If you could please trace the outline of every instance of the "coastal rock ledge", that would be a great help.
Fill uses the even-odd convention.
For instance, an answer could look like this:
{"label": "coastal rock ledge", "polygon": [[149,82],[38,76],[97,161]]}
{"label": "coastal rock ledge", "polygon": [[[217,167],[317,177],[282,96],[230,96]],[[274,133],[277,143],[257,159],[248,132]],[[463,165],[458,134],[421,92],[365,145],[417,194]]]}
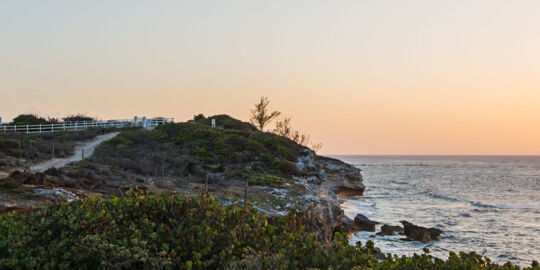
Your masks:
{"label": "coastal rock ledge", "polygon": [[312,176],[306,177],[298,177],[297,181],[304,184],[306,192],[302,197],[309,199],[311,206],[300,207],[308,210],[308,217],[319,217],[324,224],[321,224],[315,220],[306,220],[307,224],[314,224],[306,228],[314,232],[321,240],[326,241],[331,240],[335,232],[351,233],[359,230],[359,225],[352,221],[348,222],[343,210],[340,206],[340,201],[339,197],[362,196],[365,188],[362,182],[361,170],[354,166],[333,158],[317,156],[312,150],[305,148],[302,156],[298,157],[297,168],[306,172]]}

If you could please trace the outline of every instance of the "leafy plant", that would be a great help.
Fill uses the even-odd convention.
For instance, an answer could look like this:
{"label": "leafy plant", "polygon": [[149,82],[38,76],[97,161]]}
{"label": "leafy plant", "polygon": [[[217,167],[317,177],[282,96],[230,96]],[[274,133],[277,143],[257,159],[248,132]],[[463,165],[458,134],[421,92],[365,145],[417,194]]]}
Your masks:
{"label": "leafy plant", "polygon": [[[346,236],[337,233],[331,243],[320,242],[314,235],[306,232],[302,220],[306,214],[292,210],[287,216],[269,219],[251,207],[244,208],[235,204],[223,206],[210,196],[203,194],[195,198],[171,194],[152,195],[138,190],[130,190],[124,198],[114,197],[107,199],[86,199],[69,203],[55,203],[45,208],[25,213],[11,212],[0,216],[0,268],[5,269],[222,269],[450,269],[520,269],[510,263],[498,265],[475,253],[450,253],[449,260],[441,260],[426,253],[409,257],[388,255],[381,261],[372,256],[375,251],[372,241],[368,241],[364,247],[359,241],[355,246],[350,245]],[[539,269],[537,262],[533,262],[531,269]]]}

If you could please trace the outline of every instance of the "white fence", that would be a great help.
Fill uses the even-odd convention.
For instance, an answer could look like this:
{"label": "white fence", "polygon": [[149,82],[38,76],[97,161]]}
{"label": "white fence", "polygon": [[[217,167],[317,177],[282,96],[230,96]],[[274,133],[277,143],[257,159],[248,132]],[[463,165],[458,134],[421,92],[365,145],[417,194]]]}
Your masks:
{"label": "white fence", "polygon": [[46,133],[61,132],[80,131],[89,128],[117,128],[138,127],[142,127],[148,129],[152,129],[157,126],[162,124],[175,122],[173,118],[161,118],[147,119],[143,117],[142,121],[138,121],[137,116],[132,120],[117,120],[95,121],[86,121],[66,122],[46,124],[30,125],[8,125],[0,124],[0,133]]}

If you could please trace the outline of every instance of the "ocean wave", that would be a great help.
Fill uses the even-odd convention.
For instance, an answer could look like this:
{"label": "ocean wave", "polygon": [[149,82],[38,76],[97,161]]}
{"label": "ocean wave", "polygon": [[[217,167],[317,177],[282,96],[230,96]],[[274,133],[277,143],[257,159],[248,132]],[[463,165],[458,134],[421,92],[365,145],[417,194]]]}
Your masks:
{"label": "ocean wave", "polygon": [[497,205],[485,204],[478,202],[471,202],[471,205],[476,207],[487,208],[509,209],[540,209],[540,204],[524,205]]}
{"label": "ocean wave", "polygon": [[419,193],[421,194],[425,194],[431,197],[442,199],[450,201],[455,201],[453,202],[462,201],[458,199],[450,196],[444,193],[438,191],[431,188],[428,188],[422,192]]}
{"label": "ocean wave", "polygon": [[390,183],[402,185],[407,185],[408,183],[409,182],[397,180],[391,180]]}

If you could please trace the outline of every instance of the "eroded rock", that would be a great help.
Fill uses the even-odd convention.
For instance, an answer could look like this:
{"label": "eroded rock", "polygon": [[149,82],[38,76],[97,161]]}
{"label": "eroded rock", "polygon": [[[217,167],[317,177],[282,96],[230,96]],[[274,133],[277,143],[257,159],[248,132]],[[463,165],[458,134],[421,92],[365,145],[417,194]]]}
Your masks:
{"label": "eroded rock", "polygon": [[406,221],[401,221],[404,227],[404,232],[407,237],[414,240],[419,241],[423,243],[428,243],[433,240],[437,240],[442,232],[442,230],[435,228],[429,228],[418,226]]}
{"label": "eroded rock", "polygon": [[369,220],[368,218],[361,214],[357,214],[354,219],[355,224],[359,230],[364,231],[375,231],[375,225],[380,223],[378,222]]}
{"label": "eroded rock", "polygon": [[324,171],[325,176],[324,180],[324,184],[330,188],[335,193],[340,196],[362,196],[365,189],[365,187],[362,182],[361,170],[352,165],[343,162],[336,159],[325,157],[317,157],[317,163]]}
{"label": "eroded rock", "polygon": [[381,227],[381,231],[376,234],[382,236],[391,235],[395,235],[396,232],[403,232],[404,230],[402,227],[398,226],[394,226],[385,224]]}

